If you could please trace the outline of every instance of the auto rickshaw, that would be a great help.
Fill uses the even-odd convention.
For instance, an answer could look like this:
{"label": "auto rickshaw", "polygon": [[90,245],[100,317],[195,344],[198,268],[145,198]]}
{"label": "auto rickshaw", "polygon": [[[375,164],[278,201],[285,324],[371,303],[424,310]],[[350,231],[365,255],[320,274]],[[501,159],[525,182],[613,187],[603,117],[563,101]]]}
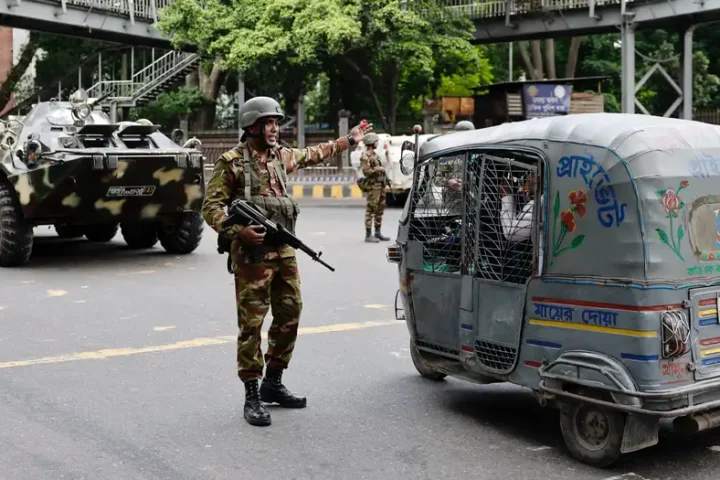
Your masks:
{"label": "auto rickshaw", "polygon": [[410,141],[403,146],[402,169],[414,177],[412,190],[401,215],[396,242],[388,247],[388,261],[399,264],[399,289],[396,295],[396,317],[407,322],[413,364],[422,376],[438,382],[448,375],[476,383],[507,382],[532,389],[541,405],[560,409],[560,429],[569,452],[578,460],[599,467],[611,466],[621,455],[657,444],[660,418],[673,418],[676,430],[693,433],[720,426],[720,126],[644,115],[593,113],[542,118],[438,136],[418,147]]}

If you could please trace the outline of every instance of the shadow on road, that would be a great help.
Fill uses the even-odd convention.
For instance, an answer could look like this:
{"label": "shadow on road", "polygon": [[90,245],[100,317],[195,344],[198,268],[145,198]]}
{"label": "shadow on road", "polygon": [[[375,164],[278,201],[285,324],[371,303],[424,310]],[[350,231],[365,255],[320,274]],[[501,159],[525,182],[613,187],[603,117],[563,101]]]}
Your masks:
{"label": "shadow on road", "polygon": [[155,259],[159,260],[176,258],[175,256],[167,253],[158,243],[155,247],[148,249],[132,249],[123,242],[116,239],[112,241],[103,243],[91,242],[83,238],[73,239],[63,239],[52,236],[35,236],[31,257],[27,265],[21,268],[26,269],[35,269],[47,267],[58,268],[85,268],[91,265],[110,267],[122,265],[127,265],[128,260],[134,261],[148,259]]}
{"label": "shadow on road", "polygon": [[[527,449],[543,446],[551,447],[569,462],[580,464],[571,457],[565,446],[560,429],[558,410],[541,407],[530,390],[502,384],[482,386],[466,384],[461,388],[446,386],[440,395],[431,395],[437,407],[464,417],[480,425],[489,427],[528,444]],[[630,471],[648,479],[656,478],[667,471],[688,471],[695,475],[706,473],[714,479],[720,464],[720,454],[709,452],[708,447],[720,444],[720,430],[712,430],[693,435],[683,435],[673,430],[671,420],[662,420],[658,445],[639,451],[622,455],[616,464],[606,470],[611,477],[614,471]]]}

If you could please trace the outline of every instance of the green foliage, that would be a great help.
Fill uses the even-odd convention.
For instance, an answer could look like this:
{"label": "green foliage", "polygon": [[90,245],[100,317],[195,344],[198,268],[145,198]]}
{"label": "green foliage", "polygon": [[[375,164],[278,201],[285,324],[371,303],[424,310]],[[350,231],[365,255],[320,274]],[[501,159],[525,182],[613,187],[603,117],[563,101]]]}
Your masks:
{"label": "green foliage", "polygon": [[158,124],[163,125],[166,129],[178,126],[180,119],[184,116],[190,115],[202,105],[204,101],[201,90],[196,87],[187,87],[183,86],[177,90],[160,94],[156,99],[145,106],[133,109],[130,116],[135,120],[142,118],[146,118]]}
{"label": "green foliage", "polygon": [[[456,75],[465,75],[472,70],[480,79],[490,68],[481,51],[471,45],[473,25],[468,19],[443,17],[441,8],[432,0],[420,0],[412,3],[419,9],[404,9],[396,0],[236,0],[231,3],[209,0],[201,4],[194,0],[177,0],[162,11],[158,28],[166,34],[173,33],[176,45],[187,42],[198,46],[200,51],[214,58],[220,58],[224,68],[249,72],[286,67],[288,75],[294,73],[305,81],[323,71],[335,70],[341,74],[346,87],[351,85],[364,94],[386,128],[393,128],[396,112],[414,98],[433,93],[446,81],[460,82]],[[268,72],[267,79],[277,78],[277,73]]]}

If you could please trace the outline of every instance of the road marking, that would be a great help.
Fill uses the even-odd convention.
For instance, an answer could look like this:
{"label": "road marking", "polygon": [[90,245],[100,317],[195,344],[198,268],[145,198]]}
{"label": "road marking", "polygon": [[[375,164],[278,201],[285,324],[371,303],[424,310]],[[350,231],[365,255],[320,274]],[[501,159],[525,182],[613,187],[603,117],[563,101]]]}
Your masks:
{"label": "road marking", "polygon": [[118,274],[120,275],[142,275],[151,274],[155,273],[155,270],[140,270],[138,271],[129,272],[123,273]]}
{"label": "road marking", "polygon": [[82,304],[86,303],[86,300],[75,300],[77,301],[73,301],[73,303],[78,304]]}
{"label": "road marking", "polygon": [[31,284],[35,283],[34,280],[25,280],[27,281],[22,281],[19,283],[24,284]]}
{"label": "road marking", "polygon": [[610,477],[603,479],[606,480],[624,480],[628,479],[641,480],[650,480],[643,477],[634,473],[630,472],[631,473],[627,473],[617,476]]}
{"label": "road marking", "polygon": [[[48,357],[0,363],[0,369],[12,368],[44,364],[50,364],[84,360],[96,360],[124,356],[192,348],[215,345],[222,345],[237,342],[237,336],[204,337],[162,345],[135,348],[131,347],[99,350],[74,353]],[[394,321],[373,321],[354,323],[347,323],[313,327],[302,327],[298,329],[298,335],[308,335],[324,333],[338,332],[401,324],[401,322]],[[266,338],[264,331],[261,337]]]}
{"label": "road marking", "polygon": [[0,306],[0,310],[3,310],[7,307],[4,306]]}
{"label": "road marking", "polygon": [[175,326],[157,326],[159,327],[154,327],[153,330],[158,332],[170,330],[175,328]]}
{"label": "road marking", "polygon": [[48,296],[53,297],[57,297],[67,295],[68,292],[64,290],[47,290],[47,292]]}
{"label": "road marking", "polygon": [[364,308],[373,309],[384,309],[388,307],[387,305],[375,304],[367,304],[363,305]]}
{"label": "road marking", "polygon": [[553,447],[547,446],[542,446],[538,447],[528,447],[527,449],[531,451],[537,452],[538,451],[548,450],[552,448]]}

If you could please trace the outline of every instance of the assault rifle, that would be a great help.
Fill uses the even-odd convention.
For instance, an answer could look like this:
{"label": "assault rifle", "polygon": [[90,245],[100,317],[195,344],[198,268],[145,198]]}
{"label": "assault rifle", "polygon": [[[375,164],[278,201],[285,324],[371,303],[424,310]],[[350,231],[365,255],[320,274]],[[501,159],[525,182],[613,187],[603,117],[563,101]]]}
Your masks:
{"label": "assault rifle", "polygon": [[[234,225],[251,226],[260,226],[266,234],[266,239],[271,239],[274,244],[283,245],[288,245],[293,248],[303,251],[314,260],[334,272],[335,269],[320,259],[322,252],[317,253],[311,249],[292,233],[281,225],[274,222],[269,219],[269,215],[261,208],[243,199],[237,199],[232,201],[228,209],[228,217],[222,225],[226,228]],[[257,262],[262,245],[251,248],[251,259]],[[223,253],[229,251],[228,242],[223,242],[219,236],[218,241],[219,245],[218,252]]]}

